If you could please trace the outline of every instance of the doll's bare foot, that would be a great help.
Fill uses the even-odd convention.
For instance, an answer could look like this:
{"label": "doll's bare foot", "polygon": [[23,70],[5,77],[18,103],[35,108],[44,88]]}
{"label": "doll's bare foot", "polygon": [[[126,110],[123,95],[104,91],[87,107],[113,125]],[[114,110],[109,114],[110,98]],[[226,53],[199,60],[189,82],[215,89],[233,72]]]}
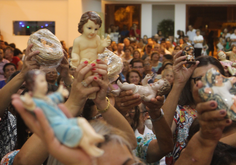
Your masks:
{"label": "doll's bare foot", "polygon": [[104,137],[96,133],[92,127],[88,122],[86,119],[79,117],[78,120],[78,124],[83,131],[83,135],[79,143],[79,146],[88,154],[94,157],[98,157],[102,155],[104,152],[104,151],[100,149],[95,145],[104,141]]}

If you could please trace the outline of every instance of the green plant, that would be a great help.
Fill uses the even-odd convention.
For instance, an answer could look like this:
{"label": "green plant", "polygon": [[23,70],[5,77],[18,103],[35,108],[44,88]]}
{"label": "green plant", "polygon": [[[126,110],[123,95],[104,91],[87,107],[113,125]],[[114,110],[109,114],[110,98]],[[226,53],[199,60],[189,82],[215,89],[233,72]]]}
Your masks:
{"label": "green plant", "polygon": [[174,21],[173,21],[169,19],[166,20],[166,19],[162,20],[158,25],[158,30],[159,30],[161,31],[163,36],[166,37],[175,35],[174,34]]}

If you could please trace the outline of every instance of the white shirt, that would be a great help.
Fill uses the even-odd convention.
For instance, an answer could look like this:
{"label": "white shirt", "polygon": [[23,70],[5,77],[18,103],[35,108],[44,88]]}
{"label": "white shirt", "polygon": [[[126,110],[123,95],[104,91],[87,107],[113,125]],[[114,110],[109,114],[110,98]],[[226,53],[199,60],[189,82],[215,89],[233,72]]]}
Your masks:
{"label": "white shirt", "polygon": [[193,40],[196,35],[196,30],[194,28],[192,31],[188,31],[187,34],[187,35],[189,38],[189,39],[192,43],[193,44],[194,44]]}
{"label": "white shirt", "polygon": [[139,133],[138,129],[136,129],[134,133],[135,133],[135,137],[137,138],[138,137],[142,137],[143,138],[146,134],[150,133],[148,134],[154,134],[152,130],[150,130],[145,124],[144,127],[145,125],[144,129],[144,133],[142,134]]}
{"label": "white shirt", "polygon": [[[202,35],[198,35],[200,36],[195,36],[193,40],[194,41],[203,41],[204,40]],[[194,46],[194,48],[202,48],[203,47],[203,43],[195,43]]]}
{"label": "white shirt", "polygon": [[229,33],[228,32],[225,36],[225,40],[226,39],[232,35]]}
{"label": "white shirt", "polygon": [[[236,39],[236,35],[233,33],[232,35],[231,33],[230,39]],[[236,45],[236,41],[232,42],[231,45],[234,45],[232,44]]]}
{"label": "white shirt", "polygon": [[124,55],[124,51],[122,50],[120,55],[118,52],[119,51],[114,51],[114,55],[115,54],[121,57],[122,56]]}

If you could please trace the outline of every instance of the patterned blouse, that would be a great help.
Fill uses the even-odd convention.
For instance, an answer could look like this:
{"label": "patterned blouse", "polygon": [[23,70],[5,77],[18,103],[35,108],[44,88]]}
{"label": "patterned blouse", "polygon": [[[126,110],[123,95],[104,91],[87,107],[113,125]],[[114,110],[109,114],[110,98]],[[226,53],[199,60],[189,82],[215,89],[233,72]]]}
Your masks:
{"label": "patterned blouse", "polygon": [[147,160],[147,153],[148,147],[151,141],[155,139],[156,139],[156,135],[154,134],[148,134],[150,133],[146,134],[142,139],[142,137],[138,137],[136,138],[137,140],[137,146],[135,150],[134,151],[135,155],[141,159],[146,165],[159,165],[159,161],[154,163],[147,163],[146,158]]}
{"label": "patterned blouse", "polygon": [[16,119],[10,112],[6,110],[1,120],[0,121],[0,159],[8,153],[14,150],[17,139],[17,134]]}
{"label": "patterned blouse", "polygon": [[13,165],[13,162],[15,157],[20,150],[17,150],[13,151],[9,153],[2,158],[1,163],[0,165]]}
{"label": "patterned blouse", "polygon": [[174,134],[174,138],[175,142],[173,153],[173,157],[175,161],[177,160],[182,150],[182,149],[186,147],[186,141],[189,134],[189,129],[193,121],[197,116],[196,115],[196,111],[187,106],[181,107],[183,106],[178,106],[175,113],[174,120],[176,124],[176,129]]}

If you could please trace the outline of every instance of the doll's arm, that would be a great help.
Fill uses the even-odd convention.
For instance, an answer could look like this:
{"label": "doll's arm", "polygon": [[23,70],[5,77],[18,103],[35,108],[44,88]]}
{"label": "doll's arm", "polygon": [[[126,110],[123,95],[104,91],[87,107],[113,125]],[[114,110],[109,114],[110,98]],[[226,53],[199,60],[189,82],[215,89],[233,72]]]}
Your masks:
{"label": "doll's arm", "polygon": [[34,110],[36,106],[35,105],[35,104],[32,98],[29,94],[30,93],[25,93],[24,96],[20,96],[20,98],[23,103],[23,105],[27,110],[32,111]]}
{"label": "doll's arm", "polygon": [[141,82],[143,86],[144,86],[148,84],[148,80],[152,78],[152,74],[147,74],[143,80],[141,81],[143,82]]}
{"label": "doll's arm", "polygon": [[72,57],[71,61],[71,65],[76,68],[77,68],[77,67],[80,63],[80,58],[79,53],[80,55],[80,48],[79,50],[80,44],[79,45],[80,41],[79,37],[75,39],[73,45],[73,47],[71,55]]}
{"label": "doll's arm", "polygon": [[63,85],[60,85],[57,91],[58,92],[64,97],[68,97],[69,93],[68,90],[63,87]]}
{"label": "doll's arm", "polygon": [[109,34],[104,40],[104,36],[102,36],[101,40],[99,36],[97,36],[98,46],[98,53],[103,53],[106,47],[108,47],[110,44],[111,42]]}

